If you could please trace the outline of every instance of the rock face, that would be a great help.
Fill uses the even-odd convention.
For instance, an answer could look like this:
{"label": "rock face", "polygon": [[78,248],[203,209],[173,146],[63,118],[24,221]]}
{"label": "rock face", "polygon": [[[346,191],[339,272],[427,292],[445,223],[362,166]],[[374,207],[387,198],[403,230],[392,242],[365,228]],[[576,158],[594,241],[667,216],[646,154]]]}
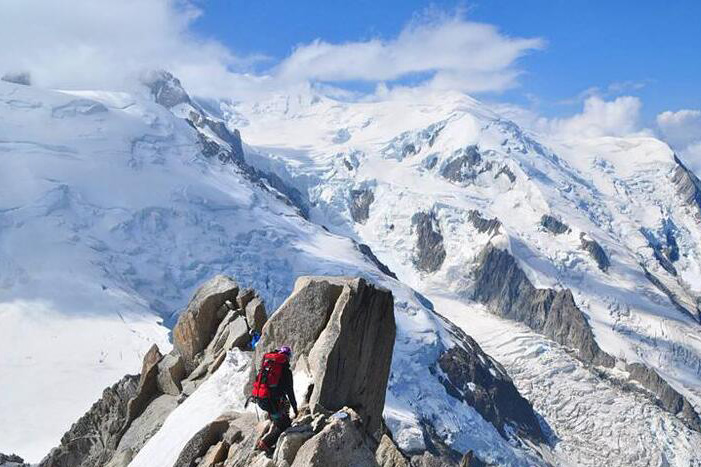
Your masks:
{"label": "rock face", "polygon": [[543,228],[552,233],[558,235],[566,233],[570,231],[569,226],[564,223],[560,220],[550,215],[546,214],[541,217],[540,224]]}
{"label": "rock face", "polygon": [[122,432],[122,428],[127,418],[127,402],[137,394],[138,376],[126,376],[118,382],[104,391],[102,397],[93,405],[89,411],[78,420],[62,438],[60,446],[52,450],[40,463],[40,467],[90,467],[106,464],[116,449]]}
{"label": "rock face", "polygon": [[[29,72],[19,72],[17,73],[5,73],[0,79],[3,81],[26,86],[31,86],[31,77]],[[0,465],[2,465],[1,460]]]}
{"label": "rock face", "polygon": [[441,266],[446,257],[446,253],[443,241],[443,237],[438,227],[437,220],[433,212],[417,212],[412,218],[412,222],[417,238],[414,258],[413,259],[414,264],[419,271],[430,272],[436,272]]}
{"label": "rock face", "polygon": [[581,248],[589,253],[596,263],[598,267],[601,271],[606,272],[610,266],[610,261],[604,250],[599,243],[592,239],[589,239],[586,235],[582,234],[580,238],[581,242]]}
{"label": "rock face", "polygon": [[202,351],[211,340],[216,330],[221,318],[217,319],[217,312],[227,301],[235,301],[239,288],[233,280],[224,276],[217,276],[200,287],[185,311],[181,314],[173,331],[173,344],[175,349],[182,357],[188,372],[193,370],[196,365],[195,356]]}
{"label": "rock face", "polygon": [[30,464],[26,464],[23,459],[19,456],[14,454],[6,455],[0,452],[0,467],[29,467]]}
{"label": "rock face", "polygon": [[481,154],[476,146],[468,146],[457,153],[453,159],[444,166],[441,171],[441,175],[445,178],[456,183],[463,183],[474,179],[479,174],[479,167],[482,162]]}
{"label": "rock face", "polygon": [[659,403],[664,409],[678,416],[691,428],[697,431],[701,431],[701,420],[691,404],[680,394],[675,390],[662,378],[653,370],[639,363],[632,363],[625,366],[631,378],[639,382],[656,396]]}
{"label": "rock face", "polygon": [[351,198],[350,209],[351,217],[354,221],[363,224],[369,219],[369,210],[370,206],[375,200],[374,194],[372,190],[368,188],[360,190],[351,190],[350,196]]}
{"label": "rock face", "polygon": [[504,317],[524,323],[534,330],[543,334],[561,344],[577,350],[578,357],[584,362],[611,367],[615,361],[612,357],[601,350],[595,340],[591,328],[582,312],[577,308],[570,290],[536,289],[520,268],[511,254],[488,244],[480,255],[474,290],[474,300],[487,304],[492,311]]}
{"label": "rock face", "polygon": [[143,79],[144,83],[151,91],[157,103],[169,109],[179,104],[190,103],[191,101],[189,96],[182,86],[179,80],[170,73],[163,70],[157,70],[147,74]]}
{"label": "rock face", "polygon": [[468,214],[468,219],[477,230],[481,233],[487,233],[491,235],[498,233],[501,226],[501,222],[496,218],[488,219],[484,218],[480,212],[476,210],[471,210]]}
{"label": "rock face", "polygon": [[346,283],[326,326],[310,351],[308,361],[313,376],[314,386],[310,401],[312,407],[318,404],[328,410],[338,410],[345,406],[353,407],[360,413],[363,426],[368,433],[373,433],[380,429],[395,337],[394,303],[391,292],[371,285],[361,278]]}
{"label": "rock face", "polygon": [[[480,255],[480,264],[476,273],[474,300],[485,304],[494,312],[501,316],[521,322],[540,333],[567,347],[575,349],[580,360],[586,363],[608,367],[614,367],[615,358],[601,350],[596,342],[590,326],[586,318],[576,305],[570,290],[536,289],[518,266],[514,258],[506,251],[496,248],[491,244],[486,246]],[[680,414],[690,428],[699,430],[699,417],[691,404],[665,382],[657,373],[641,364],[629,364],[628,369],[632,378],[638,381],[660,401],[660,405],[674,415]]]}
{"label": "rock face", "polygon": [[[312,407],[319,406],[331,411],[350,406],[359,413],[366,431],[372,433],[380,428],[396,330],[392,292],[376,287],[363,279],[312,277],[302,277],[296,281],[293,293],[280,307],[263,328],[263,333],[257,346],[254,362],[259,362],[263,354],[282,345],[289,345],[293,350],[292,364],[294,369],[301,361],[306,365],[313,384],[308,401]],[[256,370],[252,369],[251,380],[255,377]]]}
{"label": "rock face", "polygon": [[356,244],[359,251],[374,264],[375,264],[380,271],[385,274],[397,280],[397,277],[395,273],[391,271],[388,267],[377,258],[369,246],[365,244]]}
{"label": "rock face", "polygon": [[690,170],[685,166],[679,158],[675,154],[674,159],[677,165],[672,177],[672,181],[677,189],[677,193],[681,198],[683,203],[690,207],[695,213],[698,219],[701,219],[701,180]]}
{"label": "rock face", "polygon": [[504,438],[509,439],[508,431],[515,432],[518,436],[527,438],[535,443],[545,443],[546,441],[535,413],[530,403],[522,397],[505,371],[500,365],[483,352],[477,343],[460,329],[450,325],[450,330],[461,344],[442,353],[438,361],[438,365],[447,378],[443,383],[448,393],[457,399],[464,401],[477,410],[484,419],[492,423]]}

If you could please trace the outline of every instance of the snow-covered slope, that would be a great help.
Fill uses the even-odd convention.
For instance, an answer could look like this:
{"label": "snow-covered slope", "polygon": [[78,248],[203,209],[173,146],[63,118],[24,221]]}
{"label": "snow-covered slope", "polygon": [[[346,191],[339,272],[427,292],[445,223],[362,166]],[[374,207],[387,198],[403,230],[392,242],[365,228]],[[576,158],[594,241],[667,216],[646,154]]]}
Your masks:
{"label": "snow-covered slope", "polygon": [[[652,138],[602,138],[570,141],[548,140],[546,146],[476,101],[460,94],[408,95],[378,102],[344,103],[311,94],[276,97],[264,103],[222,105],[222,110],[248,141],[247,161],[275,172],[308,196],[311,218],[336,232],[370,245],[377,256],[404,281],[431,299],[443,296],[468,306],[461,313],[468,313],[475,294],[474,281],[480,253],[489,242],[509,251],[535,287],[572,290],[577,307],[585,314],[599,348],[616,360],[615,368],[597,370],[630,386],[640,386],[626,365],[637,362],[654,371],[701,413],[701,327],[699,323],[701,249],[698,199],[688,195],[693,188],[668,145]],[[571,419],[558,417],[551,411],[543,411],[547,421],[566,444],[575,424],[592,423],[585,412]],[[690,443],[675,446],[672,464],[684,465],[691,446],[701,442],[698,432],[685,434]],[[468,317],[461,322],[466,332],[485,342],[490,338],[490,329],[470,327]],[[606,447],[581,447],[568,453],[575,462],[586,457],[586,450]],[[518,377],[531,362],[518,360],[508,369]],[[545,388],[530,390],[535,401],[546,398]],[[667,424],[677,417],[662,412]],[[650,427],[638,427],[646,436]],[[628,422],[619,419],[619,429]],[[693,453],[692,463],[701,462]]]}
{"label": "snow-covered slope", "polygon": [[[299,275],[363,275],[393,290],[396,304],[397,340],[385,416],[400,446],[410,453],[426,449],[426,422],[449,446],[461,452],[474,448],[481,458],[507,465],[530,465],[534,454],[511,444],[473,408],[448,394],[439,374],[431,371],[440,355],[458,342],[455,337],[414,291],[380,271],[378,264],[356,243],[303,218],[304,207],[277,178],[238,160],[238,136],[212,119],[168,77],[158,75],[149,83],[159,105],[149,93],[130,95],[120,93],[51,91],[0,82],[0,350],[3,356],[0,369],[5,387],[0,408],[0,452],[18,452],[29,461],[38,461],[105,388],[126,373],[137,373],[144,353],[155,341],[163,351],[169,349],[167,325],[200,283],[220,271],[257,290],[265,298],[267,310],[274,310],[290,292]],[[503,372],[495,363],[483,361],[497,375]]]}

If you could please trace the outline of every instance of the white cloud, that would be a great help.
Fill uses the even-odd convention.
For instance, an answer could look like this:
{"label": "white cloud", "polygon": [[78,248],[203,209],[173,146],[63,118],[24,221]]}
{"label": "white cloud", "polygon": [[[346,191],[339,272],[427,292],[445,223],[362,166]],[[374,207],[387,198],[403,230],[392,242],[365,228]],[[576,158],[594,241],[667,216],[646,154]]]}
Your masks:
{"label": "white cloud", "polygon": [[321,39],[297,46],[289,56],[260,75],[243,73],[250,61],[259,63],[260,57],[238,57],[219,42],[202,38],[192,32],[192,23],[202,12],[188,0],[130,0],[108,1],[82,0],[2,0],[0,31],[0,72],[30,71],[34,83],[48,87],[83,88],[98,87],[116,89],[123,88],[144,70],[164,67],[176,74],[193,93],[213,97],[231,97],[317,82],[338,85],[355,80],[373,83],[394,82],[409,77],[417,85],[471,92],[498,91],[515,86],[520,72],[516,65],[518,58],[544,45],[541,39],[510,38],[502,34],[494,26],[467,21],[462,14],[424,16],[410,22],[397,37],[389,40],[375,39],[333,45]]}
{"label": "white cloud", "polygon": [[538,130],[552,134],[571,137],[626,136],[640,131],[640,110],[643,104],[639,98],[630,96],[623,96],[611,101],[607,101],[597,96],[590,96],[584,102],[583,112],[570,117],[564,118],[546,119],[542,118],[537,120],[534,125]]}
{"label": "white cloud", "polygon": [[341,44],[332,44],[319,40],[310,44],[298,46],[291,55],[280,64],[275,73],[283,81],[308,80],[331,81],[391,81],[418,74],[428,75],[423,83],[433,88],[457,90],[469,92],[500,91],[515,86],[519,71],[515,67],[516,60],[530,51],[542,48],[545,43],[540,39],[510,38],[501,34],[494,26],[466,21],[461,15],[451,16],[442,15],[437,18],[415,20],[405,27],[395,40],[384,41],[379,39]]}
{"label": "white cloud", "polygon": [[657,116],[657,124],[662,136],[691,168],[695,170],[697,174],[701,174],[701,110],[694,110],[684,109],[675,112],[671,111],[667,111],[662,113]]}

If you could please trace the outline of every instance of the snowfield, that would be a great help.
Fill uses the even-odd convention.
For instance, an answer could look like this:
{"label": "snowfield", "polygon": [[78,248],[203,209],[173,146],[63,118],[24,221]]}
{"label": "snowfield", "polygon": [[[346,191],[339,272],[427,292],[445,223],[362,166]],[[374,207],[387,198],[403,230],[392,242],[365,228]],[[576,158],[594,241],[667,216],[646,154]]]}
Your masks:
{"label": "snowfield", "polygon": [[[269,314],[286,298],[299,275],[363,275],[394,292],[397,336],[384,416],[399,446],[410,453],[426,448],[422,423],[430,419],[435,432],[460,453],[472,448],[481,459],[500,465],[534,465],[539,454],[556,465],[700,465],[701,436],[640,392],[623,388],[625,368],[589,369],[568,350],[520,324],[495,317],[472,300],[478,254],[489,243],[510,251],[535,287],[571,288],[576,302],[587,317],[599,347],[622,362],[641,362],[651,367],[701,412],[701,327],[696,317],[701,293],[701,223],[692,206],[681,203],[673,178],[677,166],[670,148],[658,140],[641,137],[558,141],[527,133],[474,99],[455,93],[397,95],[378,102],[341,102],[310,92],[252,102],[199,103],[242,134],[245,163],[268,176],[267,183],[252,178],[242,165],[204,156],[198,131],[184,119],[197,103],[164,108],[146,93],[66,92],[45,90],[0,82],[0,354],[4,388],[0,406],[0,452],[15,452],[36,463],[106,387],[128,373],[138,373],[144,352],[154,343],[169,351],[168,329],[199,283],[221,272],[262,293]],[[534,406],[551,437],[552,447],[535,449],[508,442],[471,407],[452,398],[431,370],[441,353],[456,344],[442,320],[430,311],[431,306],[461,327],[506,368],[519,390]],[[233,386],[246,361],[232,353],[215,375],[174,411],[132,464],[168,466],[188,437],[225,410],[241,406]],[[611,264],[602,266],[582,245],[595,240]],[[399,279],[391,279],[357,246],[364,243]],[[556,235],[540,223],[546,213],[567,225]],[[441,254],[425,255],[419,237],[426,233]],[[477,219],[500,221],[497,229],[477,229]],[[205,128],[201,134],[222,145],[221,137]]]}

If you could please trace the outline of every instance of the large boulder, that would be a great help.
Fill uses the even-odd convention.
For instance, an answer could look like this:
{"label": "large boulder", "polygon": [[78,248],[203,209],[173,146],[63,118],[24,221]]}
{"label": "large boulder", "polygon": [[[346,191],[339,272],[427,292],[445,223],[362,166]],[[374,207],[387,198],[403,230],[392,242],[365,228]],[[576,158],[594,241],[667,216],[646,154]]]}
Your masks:
{"label": "large boulder", "polygon": [[[313,385],[309,394],[309,403],[312,408],[318,406],[332,412],[348,405],[357,410],[367,431],[372,433],[380,428],[396,330],[392,292],[373,285],[361,278],[327,277],[301,277],[296,283],[292,294],[273,315],[264,327],[254,361],[259,362],[263,354],[282,345],[289,345],[293,350],[292,366],[304,363],[299,369],[308,372]],[[256,372],[252,365],[251,382]]]}
{"label": "large boulder", "polygon": [[378,288],[362,279],[355,279],[346,283],[328,323],[311,350],[308,358],[314,386],[310,401],[312,407],[318,404],[328,410],[338,410],[345,406],[353,407],[359,412],[366,430],[372,434],[380,428],[396,332],[393,297],[390,291]]}
{"label": "large boulder", "polygon": [[337,413],[323,430],[301,446],[294,459],[291,467],[325,467],[329,466],[344,467],[368,467],[377,466],[374,453],[375,449],[369,443],[367,438],[364,434],[363,424],[357,413],[347,408],[345,410]]}
{"label": "large boulder", "polygon": [[197,354],[204,350],[212,339],[223,316],[219,316],[217,312],[224,305],[227,300],[235,302],[239,288],[236,282],[232,279],[222,275],[218,275],[200,287],[188,305],[186,310],[181,314],[173,331],[173,344],[175,349],[183,358],[187,372],[191,372],[197,365],[196,358]]}

